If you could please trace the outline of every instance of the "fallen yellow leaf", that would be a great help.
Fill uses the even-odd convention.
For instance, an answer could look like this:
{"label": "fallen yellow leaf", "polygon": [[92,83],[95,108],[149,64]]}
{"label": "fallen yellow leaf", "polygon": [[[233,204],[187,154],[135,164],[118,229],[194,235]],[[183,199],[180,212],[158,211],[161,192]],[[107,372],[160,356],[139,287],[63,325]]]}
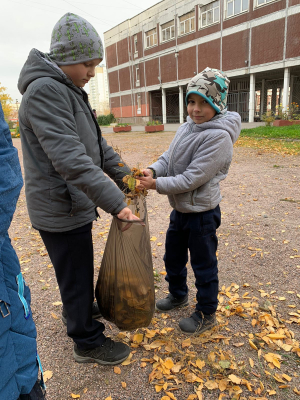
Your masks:
{"label": "fallen yellow leaf", "polygon": [[114,372],[117,374],[121,374],[121,369],[120,368],[115,366],[114,368]]}
{"label": "fallen yellow leaf", "polygon": [[50,379],[52,378],[53,374],[53,372],[49,370],[47,370],[43,373],[43,377],[44,381],[45,382]]}
{"label": "fallen yellow leaf", "polygon": [[233,374],[229,375],[228,377],[232,382],[236,384],[240,384],[241,382],[241,378],[240,378]]}
{"label": "fallen yellow leaf", "polygon": [[216,381],[208,380],[205,384],[204,382],[204,386],[205,386],[209,389],[211,390],[218,389],[218,387],[219,387],[217,382]]}
{"label": "fallen yellow leaf", "polygon": [[[80,395],[79,394],[75,394],[71,393],[71,397],[74,399],[80,398]],[[109,399],[108,398],[108,400],[109,400]]]}
{"label": "fallen yellow leaf", "polygon": [[121,382],[122,387],[125,389],[127,386],[126,382]]}

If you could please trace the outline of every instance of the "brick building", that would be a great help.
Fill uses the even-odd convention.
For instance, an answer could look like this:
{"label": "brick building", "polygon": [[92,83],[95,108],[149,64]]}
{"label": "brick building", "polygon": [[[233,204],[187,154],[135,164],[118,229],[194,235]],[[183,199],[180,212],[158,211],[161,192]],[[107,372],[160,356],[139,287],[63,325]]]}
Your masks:
{"label": "brick building", "polygon": [[276,106],[282,103],[285,110],[292,101],[300,104],[300,0],[164,0],[104,33],[111,110],[120,121],[141,122],[151,119],[161,119],[164,123],[178,122],[182,123],[186,116],[186,108],[184,104],[185,89],[190,78],[208,66],[223,70],[231,80],[228,99],[228,108],[241,114],[242,120],[251,122],[258,119],[268,110],[276,111]]}

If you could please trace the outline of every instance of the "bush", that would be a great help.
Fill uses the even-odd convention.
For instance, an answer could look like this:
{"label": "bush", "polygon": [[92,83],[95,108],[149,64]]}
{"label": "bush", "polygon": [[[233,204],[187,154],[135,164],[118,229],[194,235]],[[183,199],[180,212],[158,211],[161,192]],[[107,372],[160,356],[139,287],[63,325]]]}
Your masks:
{"label": "bush", "polygon": [[17,126],[17,128],[12,132],[11,133],[12,138],[18,138],[20,137],[20,133],[19,126]]}
{"label": "bush", "polygon": [[119,127],[123,127],[130,126],[130,124],[126,123],[119,123],[115,126]]}
{"label": "bush", "polygon": [[262,115],[262,120],[265,122],[266,126],[271,126],[271,123],[273,123],[275,119],[275,116],[273,111],[267,111],[266,113]]}
{"label": "bush", "polygon": [[100,115],[97,117],[97,121],[100,126],[106,125],[110,125],[112,123],[116,122],[116,121],[115,117],[113,113],[111,113],[107,115]]}
{"label": "bush", "polygon": [[13,121],[9,120],[8,123],[9,129],[13,129],[15,124]]}
{"label": "bush", "polygon": [[146,125],[148,126],[152,126],[161,125],[162,123],[161,121],[157,120],[151,120],[153,121],[148,121]]}

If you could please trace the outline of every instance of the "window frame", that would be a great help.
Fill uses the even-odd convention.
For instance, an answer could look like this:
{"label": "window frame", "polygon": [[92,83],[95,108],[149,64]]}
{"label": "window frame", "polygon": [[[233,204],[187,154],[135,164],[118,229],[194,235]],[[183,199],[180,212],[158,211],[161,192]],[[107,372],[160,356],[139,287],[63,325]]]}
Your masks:
{"label": "window frame", "polygon": [[254,7],[253,8],[255,9],[261,7],[266,6],[270,4],[275,3],[276,1],[280,1],[278,0],[268,0],[270,1],[265,0],[264,3],[260,4],[258,4],[258,0],[256,0],[252,3],[254,3]]}
{"label": "window frame", "polygon": [[141,94],[139,93],[137,93],[137,114],[141,114]]}
{"label": "window frame", "polygon": [[[183,36],[189,34],[190,34],[196,31],[196,15],[195,8],[189,12],[184,14],[180,16],[178,16],[178,36]],[[181,33],[181,27],[183,23],[184,29],[185,31],[185,26],[185,25],[186,21],[189,21],[190,29],[189,31],[188,32],[184,31],[185,32]],[[181,18],[192,13],[194,13],[194,16],[192,17],[187,18],[182,21],[180,21]],[[193,18],[194,20],[194,29],[191,29],[192,28],[192,24],[191,22]]]}
{"label": "window frame", "polygon": [[[175,19],[173,19],[168,22],[161,25],[160,26],[160,35],[161,43],[164,43],[171,40],[174,40],[176,35],[175,34]],[[163,37],[163,32],[169,30],[170,30],[170,38],[164,40]],[[164,28],[162,27],[170,23],[173,22],[173,25],[167,26],[169,27]],[[174,36],[171,36],[172,32],[172,27],[173,29]]]}
{"label": "window frame", "polygon": [[[225,5],[224,10],[224,19],[227,19],[235,17],[242,14],[250,11],[250,0],[246,0],[248,1],[247,9],[243,10],[241,8],[241,11],[236,13],[234,11],[234,2],[237,0],[224,0]],[[231,3],[233,6],[233,13],[232,15],[228,15],[228,3]],[[241,6],[242,8],[243,0],[240,0],[241,4]]]}
{"label": "window frame", "polygon": [[[198,13],[199,17],[198,23],[199,29],[203,29],[208,27],[214,24],[220,23],[221,13],[221,9],[220,4],[221,0],[216,0],[204,6],[199,5]],[[210,10],[211,11],[213,16],[213,22],[209,23],[208,23],[205,25],[202,24],[202,18],[203,14],[207,14]],[[209,6],[214,4],[218,2],[219,3],[217,7],[213,7],[204,11],[201,12],[201,9],[206,8]],[[215,16],[214,10],[217,10],[215,9],[219,9],[218,18],[218,20],[214,20],[214,14]]]}
{"label": "window frame", "polygon": [[[157,34],[157,27],[154,28],[146,32],[145,33],[145,49],[148,49],[158,45]],[[148,39],[151,37],[153,37],[153,42],[154,42],[151,46],[150,42],[148,47]],[[146,34],[150,32],[153,32],[153,33],[149,35]],[[156,31],[154,32],[152,31]],[[156,43],[155,41],[156,39]]]}
{"label": "window frame", "polygon": [[139,65],[136,65],[135,70],[135,78],[136,86],[138,86],[139,88],[140,84],[140,74]]}

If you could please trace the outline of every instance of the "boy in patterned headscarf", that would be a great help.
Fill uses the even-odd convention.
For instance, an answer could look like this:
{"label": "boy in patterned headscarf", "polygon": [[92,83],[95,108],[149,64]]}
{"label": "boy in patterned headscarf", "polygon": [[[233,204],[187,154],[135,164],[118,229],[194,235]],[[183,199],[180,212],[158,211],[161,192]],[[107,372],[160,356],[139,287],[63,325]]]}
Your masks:
{"label": "boy in patterned headscarf", "polygon": [[222,71],[207,68],[192,79],[187,86],[186,102],[188,114],[187,121],[178,130],[169,148],[157,161],[144,171],[145,177],[140,178],[141,188],[154,189],[161,194],[167,194],[173,210],[170,216],[170,223],[166,238],[164,262],[167,274],[165,279],[169,284],[169,293],[166,298],[157,301],[156,308],[162,311],[167,311],[188,305],[187,269],[188,251],[190,251],[190,262],[194,272],[197,292],[197,302],[195,311],[191,316],[180,320],[179,327],[186,334],[200,334],[217,325],[216,312],[218,301],[218,273],[216,252],[218,243],[216,231],[222,221],[219,204],[221,200],[219,182],[227,176],[232,157],[234,143],[240,134],[241,120],[239,114],[227,111],[227,99],[229,80]]}
{"label": "boy in patterned headscarf", "polygon": [[[103,60],[103,51],[102,42],[95,28],[87,21],[78,15],[67,13],[57,23],[53,29],[49,55],[32,49],[19,77],[18,87],[23,97],[19,112],[20,129],[24,162],[27,206],[32,225],[39,231],[55,270],[63,304],[62,320],[67,326],[68,335],[75,341],[73,354],[76,362],[95,362],[105,365],[112,365],[120,363],[128,357],[130,350],[127,345],[112,340],[104,335],[105,324],[96,320],[100,316],[98,307],[94,301],[94,289],[93,284],[94,268],[92,232],[92,223],[96,218],[96,207],[100,207],[107,212],[125,220],[136,219],[124,201],[122,178],[130,172],[127,166],[120,167],[120,158],[101,135],[101,131],[88,101],[88,97],[83,88],[95,74],[95,67]],[[109,177],[113,179],[119,187],[115,185]]]}

